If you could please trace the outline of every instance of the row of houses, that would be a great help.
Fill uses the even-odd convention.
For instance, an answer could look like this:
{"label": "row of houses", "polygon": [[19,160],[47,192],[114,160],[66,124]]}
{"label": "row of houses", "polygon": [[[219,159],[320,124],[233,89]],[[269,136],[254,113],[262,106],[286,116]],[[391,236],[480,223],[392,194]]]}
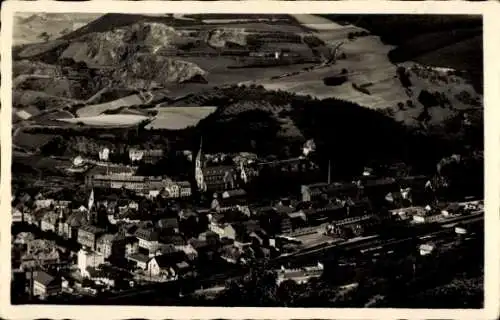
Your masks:
{"label": "row of houses", "polygon": [[117,174],[101,175],[103,174],[98,174],[94,175],[87,175],[85,179],[86,186],[90,188],[119,189],[125,189],[146,195],[156,195],[161,194],[169,198],[185,198],[191,196],[191,184],[187,181],[174,181],[165,177],[143,176],[133,176]]}

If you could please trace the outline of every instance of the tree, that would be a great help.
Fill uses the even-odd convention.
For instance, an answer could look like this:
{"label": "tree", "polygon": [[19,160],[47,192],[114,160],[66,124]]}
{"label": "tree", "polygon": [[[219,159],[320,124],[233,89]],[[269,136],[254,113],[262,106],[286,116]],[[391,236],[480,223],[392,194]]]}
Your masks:
{"label": "tree", "polygon": [[38,38],[44,40],[42,41],[46,42],[50,39],[50,35],[46,32],[43,32],[39,34],[38,37]]}
{"label": "tree", "polygon": [[423,91],[422,89],[418,97],[418,101],[427,108],[434,107],[439,105],[439,101],[437,96],[434,94],[424,89]]}

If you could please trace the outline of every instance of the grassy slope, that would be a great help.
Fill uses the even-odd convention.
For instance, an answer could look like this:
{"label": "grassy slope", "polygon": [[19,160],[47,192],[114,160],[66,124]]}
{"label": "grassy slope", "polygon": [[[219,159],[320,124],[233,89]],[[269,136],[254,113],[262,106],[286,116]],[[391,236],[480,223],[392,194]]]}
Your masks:
{"label": "grassy slope", "polygon": [[483,71],[482,46],[482,20],[481,16],[445,15],[352,15],[324,15],[329,19],[336,21],[346,21],[368,30],[372,33],[380,36],[383,42],[398,46],[390,55],[394,62],[398,62],[411,60],[435,66],[448,67],[467,70],[471,75],[476,90],[482,92],[482,75]]}

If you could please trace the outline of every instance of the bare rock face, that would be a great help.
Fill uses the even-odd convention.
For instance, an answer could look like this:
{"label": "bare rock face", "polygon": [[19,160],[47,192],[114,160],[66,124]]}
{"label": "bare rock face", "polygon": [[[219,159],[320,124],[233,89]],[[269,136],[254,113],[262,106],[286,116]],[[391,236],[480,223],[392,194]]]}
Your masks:
{"label": "bare rock face", "polygon": [[61,57],[85,62],[88,66],[97,68],[108,67],[115,70],[111,72],[113,80],[127,87],[142,88],[148,89],[152,86],[161,87],[169,83],[175,83],[193,81],[206,82],[206,72],[200,68],[196,64],[163,56],[157,53],[167,49],[174,49],[185,41],[183,33],[161,23],[137,23],[129,26],[105,32],[86,34],[70,44]]}
{"label": "bare rock face", "polygon": [[62,55],[63,58],[71,58],[77,61],[85,61],[88,65],[101,66],[111,66],[122,63],[124,60],[137,53],[152,54],[164,49],[171,49],[176,47],[176,43],[182,41],[182,32],[178,32],[173,28],[160,23],[137,23],[126,27],[115,29],[111,31],[87,34],[72,42]]}
{"label": "bare rock face", "polygon": [[113,74],[113,78],[117,81],[121,81],[124,86],[128,87],[147,88],[151,86],[164,86],[170,83],[177,83],[194,81],[195,82],[206,82],[207,72],[203,70],[194,63],[174,59],[160,56],[150,55],[138,55],[130,59],[126,66],[118,70]]}

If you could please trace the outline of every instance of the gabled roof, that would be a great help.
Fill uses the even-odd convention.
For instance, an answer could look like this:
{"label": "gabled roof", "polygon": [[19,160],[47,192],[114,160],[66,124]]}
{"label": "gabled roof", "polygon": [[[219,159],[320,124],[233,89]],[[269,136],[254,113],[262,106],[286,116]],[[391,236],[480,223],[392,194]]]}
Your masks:
{"label": "gabled roof", "polygon": [[54,282],[55,282],[56,278],[52,276],[44,271],[37,271],[34,276],[34,281],[39,283],[45,286],[47,286]]}
{"label": "gabled roof", "polygon": [[177,251],[175,252],[169,253],[158,256],[153,257],[152,259],[154,259],[160,267],[160,268],[164,268],[173,266],[178,263],[183,262],[186,258],[186,254],[182,251]]}
{"label": "gabled roof", "polygon": [[101,242],[112,242],[116,240],[124,239],[123,235],[122,235],[119,233],[115,234],[104,234],[100,237],[99,237],[98,241]]}
{"label": "gabled roof", "polygon": [[136,253],[136,254],[129,255],[128,259],[131,260],[141,262],[147,263],[150,259],[148,256],[140,253]]}
{"label": "gabled roof", "polygon": [[177,234],[173,235],[162,236],[161,239],[162,243],[169,244],[181,243],[185,244],[186,242],[186,241],[181,235]]}
{"label": "gabled roof", "polygon": [[136,230],[134,234],[137,238],[148,241],[158,241],[159,236],[158,233],[151,229],[138,228],[140,229]]}
{"label": "gabled roof", "polygon": [[85,226],[81,226],[79,230],[80,230],[91,233],[95,235],[100,234],[105,232],[105,230],[92,225],[83,225]]}

